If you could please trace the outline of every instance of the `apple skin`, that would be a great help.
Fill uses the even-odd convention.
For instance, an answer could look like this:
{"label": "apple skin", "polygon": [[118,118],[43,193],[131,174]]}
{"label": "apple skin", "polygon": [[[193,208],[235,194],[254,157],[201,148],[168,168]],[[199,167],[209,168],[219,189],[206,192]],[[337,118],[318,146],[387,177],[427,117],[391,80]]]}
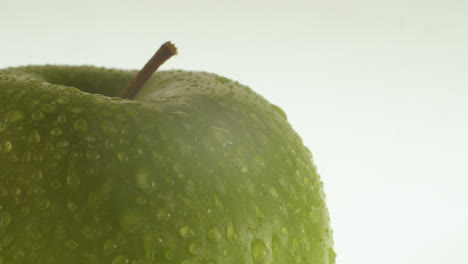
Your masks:
{"label": "apple skin", "polygon": [[0,71],[0,263],[75,264],[226,263],[335,264],[332,236],[322,183],[313,163],[311,154],[288,122],[283,111],[243,85],[211,73],[174,70],[156,72],[132,101],[116,98],[136,72],[85,66],[44,65],[9,68]]}

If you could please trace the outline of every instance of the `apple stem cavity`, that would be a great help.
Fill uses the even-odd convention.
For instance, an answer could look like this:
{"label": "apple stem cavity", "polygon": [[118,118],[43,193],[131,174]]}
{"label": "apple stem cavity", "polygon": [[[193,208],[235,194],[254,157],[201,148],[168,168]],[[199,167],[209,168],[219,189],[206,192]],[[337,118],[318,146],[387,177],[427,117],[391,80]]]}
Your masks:
{"label": "apple stem cavity", "polygon": [[163,44],[153,56],[135,76],[129,82],[125,90],[124,89],[120,95],[120,98],[125,99],[133,99],[138,92],[144,85],[154,72],[166,61],[172,56],[177,54],[177,48],[172,43],[168,41]]}

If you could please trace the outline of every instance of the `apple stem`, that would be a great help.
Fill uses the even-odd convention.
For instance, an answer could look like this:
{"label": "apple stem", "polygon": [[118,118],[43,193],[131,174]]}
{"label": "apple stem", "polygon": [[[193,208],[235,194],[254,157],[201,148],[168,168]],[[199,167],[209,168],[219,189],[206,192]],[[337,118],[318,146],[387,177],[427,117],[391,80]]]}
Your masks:
{"label": "apple stem", "polygon": [[120,98],[125,99],[132,99],[144,85],[154,72],[166,61],[172,56],[177,54],[177,48],[172,43],[168,41],[163,44],[153,56],[135,76],[129,82],[125,90],[124,89],[120,95]]}

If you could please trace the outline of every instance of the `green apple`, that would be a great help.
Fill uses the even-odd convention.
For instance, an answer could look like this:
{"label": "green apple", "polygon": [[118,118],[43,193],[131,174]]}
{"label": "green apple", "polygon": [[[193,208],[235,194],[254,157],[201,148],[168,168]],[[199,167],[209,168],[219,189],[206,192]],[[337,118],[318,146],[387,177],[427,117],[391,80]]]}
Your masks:
{"label": "green apple", "polygon": [[335,264],[332,236],[322,183],[313,163],[311,154],[288,122],[284,112],[242,84],[211,73],[176,70],[155,72],[132,99],[118,98],[136,72],[87,66],[44,65],[0,69],[0,264],[161,264],[165,263],[204,264],[212,263],[255,264]]}

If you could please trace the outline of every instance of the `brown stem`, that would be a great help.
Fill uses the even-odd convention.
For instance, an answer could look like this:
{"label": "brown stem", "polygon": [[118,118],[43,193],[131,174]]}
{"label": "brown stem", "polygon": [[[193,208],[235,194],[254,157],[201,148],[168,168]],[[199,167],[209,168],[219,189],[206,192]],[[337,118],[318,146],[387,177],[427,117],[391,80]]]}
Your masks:
{"label": "brown stem", "polygon": [[138,92],[155,71],[167,60],[172,56],[177,54],[177,48],[170,42],[165,42],[153,56],[145,65],[134,77],[128,84],[125,90],[124,89],[120,95],[120,98],[125,99],[125,98],[132,99]]}

